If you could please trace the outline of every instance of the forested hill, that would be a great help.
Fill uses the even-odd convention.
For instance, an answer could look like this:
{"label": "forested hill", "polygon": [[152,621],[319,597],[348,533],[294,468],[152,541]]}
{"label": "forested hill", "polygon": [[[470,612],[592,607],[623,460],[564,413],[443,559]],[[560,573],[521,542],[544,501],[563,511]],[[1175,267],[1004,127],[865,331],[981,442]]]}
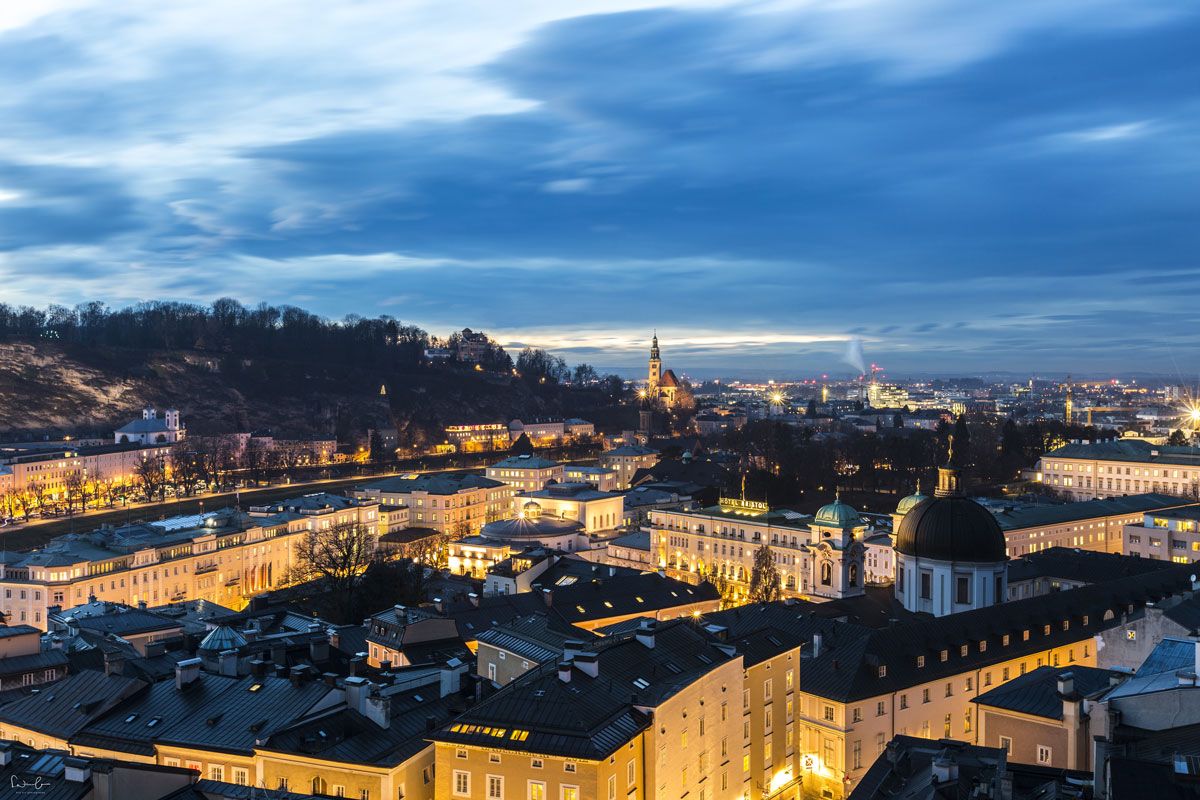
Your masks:
{"label": "forested hill", "polygon": [[389,318],[326,320],[297,308],[261,306],[250,310],[231,300],[221,300],[208,307],[174,303],[149,303],[114,311],[95,303],[77,307],[15,308],[0,304],[0,437],[12,439],[27,434],[109,432],[135,415],[143,405],[179,408],[189,429],[197,433],[268,429],[279,435],[350,437],[370,427],[395,427],[405,444],[420,445],[440,438],[444,424],[575,415],[599,419],[612,414],[620,381],[599,379],[586,365],[572,373],[563,361],[541,351],[524,351],[514,359],[489,340],[480,368],[458,363],[430,363],[423,355],[428,347],[453,347],[457,339],[438,340],[420,329]]}

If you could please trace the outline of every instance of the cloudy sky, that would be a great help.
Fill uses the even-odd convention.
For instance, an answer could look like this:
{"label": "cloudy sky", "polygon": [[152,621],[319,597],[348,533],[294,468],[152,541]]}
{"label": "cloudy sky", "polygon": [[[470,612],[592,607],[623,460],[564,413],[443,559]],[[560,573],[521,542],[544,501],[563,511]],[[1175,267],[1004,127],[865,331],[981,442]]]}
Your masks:
{"label": "cloudy sky", "polygon": [[652,327],[659,329],[668,365],[687,372],[759,370],[779,377],[849,369],[839,359],[851,337],[893,373],[1001,369],[1036,373],[1200,372],[1200,5],[1174,0],[697,0],[344,0],[23,0],[0,4],[0,300],[12,303],[236,298],[299,305],[330,316],[389,314],[441,334],[462,325],[485,329],[507,343],[535,343],[607,367],[636,367]]}

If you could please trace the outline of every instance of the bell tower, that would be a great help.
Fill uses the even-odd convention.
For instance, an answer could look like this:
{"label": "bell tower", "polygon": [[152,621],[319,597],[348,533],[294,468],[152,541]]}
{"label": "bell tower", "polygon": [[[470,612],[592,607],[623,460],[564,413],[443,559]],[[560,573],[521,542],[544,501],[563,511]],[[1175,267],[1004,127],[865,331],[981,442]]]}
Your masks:
{"label": "bell tower", "polygon": [[647,397],[652,401],[658,398],[661,375],[661,358],[657,336],[655,331],[652,342],[648,367]]}

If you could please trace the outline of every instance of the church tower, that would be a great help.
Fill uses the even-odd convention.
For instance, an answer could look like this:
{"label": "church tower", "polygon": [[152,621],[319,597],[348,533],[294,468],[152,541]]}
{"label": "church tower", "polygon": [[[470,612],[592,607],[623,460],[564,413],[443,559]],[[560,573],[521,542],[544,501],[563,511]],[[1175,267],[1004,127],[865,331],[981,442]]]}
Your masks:
{"label": "church tower", "polygon": [[656,331],[652,340],[652,344],[650,352],[647,388],[647,397],[652,401],[658,399],[661,375],[661,358]]}

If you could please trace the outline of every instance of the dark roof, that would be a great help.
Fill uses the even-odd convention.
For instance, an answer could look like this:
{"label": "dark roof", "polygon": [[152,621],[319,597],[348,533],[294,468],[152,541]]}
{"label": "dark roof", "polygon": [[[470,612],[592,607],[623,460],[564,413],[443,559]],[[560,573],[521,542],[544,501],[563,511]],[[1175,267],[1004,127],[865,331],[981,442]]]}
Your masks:
{"label": "dark roof", "polygon": [[944,561],[982,562],[1001,562],[1007,560],[1005,538],[994,516],[978,503],[964,496],[942,496],[924,499],[902,517],[897,533],[895,549],[905,555]]}
{"label": "dark roof", "polygon": [[306,713],[333,688],[320,681],[308,680],[297,685],[287,678],[250,676],[239,678],[203,673],[192,683],[180,691],[174,681],[158,682],[121,703],[103,718],[89,725],[73,739],[74,743],[136,753],[152,752],[155,742],[249,754],[257,739],[263,739]]}
{"label": "dark roof", "polygon": [[91,722],[97,719],[127,698],[146,687],[146,683],[137,679],[88,670],[67,677],[60,681],[47,685],[23,698],[0,707],[0,722],[38,731],[54,738],[69,739]]}
{"label": "dark roof", "polygon": [[[660,611],[682,605],[719,600],[719,591],[707,582],[695,586],[655,573],[639,573],[596,578],[553,588],[550,612],[570,624],[584,623],[607,618],[634,615],[653,615]],[[548,609],[542,591],[480,598],[478,607],[464,601],[447,608],[446,615],[454,620],[463,639],[472,642],[480,632],[521,616]]]}
{"label": "dark roof", "polygon": [[[1108,688],[1112,678],[1123,676],[1121,672],[1082,666],[1057,667],[1043,666],[1000,685],[976,697],[975,702],[982,705],[1053,719],[1062,719],[1064,699],[1076,699],[1093,696]],[[1059,693],[1058,686],[1060,679],[1070,676],[1074,689],[1066,696]]]}
{"label": "dark roof", "polygon": [[539,612],[515,619],[505,624],[478,634],[477,641],[511,652],[540,664],[562,655],[566,642],[573,639],[588,642],[596,638],[596,634],[565,623],[558,616]]}
{"label": "dark roof", "polygon": [[[823,638],[818,655],[806,646],[800,671],[800,690],[845,703],[896,691],[1061,646],[1086,642],[1092,635],[1113,626],[1125,611],[1190,589],[1192,565],[1175,565],[1167,569],[940,617],[911,614],[878,628],[825,616],[821,613],[840,614],[834,603],[815,604],[782,602],[737,608],[706,615],[705,621],[725,627],[730,637],[741,637],[769,624],[798,642],[811,642],[817,633]],[[918,668],[918,657],[924,656],[924,666]],[[945,662],[939,656],[944,649],[948,653]],[[979,642],[986,641],[987,647],[981,651]],[[1110,610],[1115,618],[1103,619]]]}
{"label": "dark roof", "polygon": [[598,675],[595,679],[573,666],[568,683],[559,678],[558,663],[551,662],[529,672],[468,711],[432,737],[440,741],[596,760],[607,757],[651,724],[649,718],[634,706],[656,706],[731,657],[688,620],[677,620],[654,627],[654,647],[646,647],[635,634],[605,638],[594,643],[591,652],[597,653]]}
{"label": "dark roof", "polygon": [[31,634],[41,634],[40,629],[25,624],[13,625],[15,626],[0,625],[0,639],[10,638],[17,636]]}
{"label": "dark roof", "polygon": [[1124,439],[1119,441],[1068,444],[1042,455],[1042,460],[1058,458],[1139,462],[1200,466],[1200,451],[1193,447],[1179,446],[1153,445],[1145,441]]}
{"label": "dark roof", "polygon": [[1161,493],[1138,494],[1054,505],[1041,505],[1021,507],[997,512],[996,517],[1002,529],[1007,531],[1058,524],[1074,521],[1147,512],[1181,505],[1191,502],[1185,499]]}
{"label": "dark roof", "polygon": [[13,676],[44,669],[49,669],[64,666],[68,663],[68,655],[61,650],[53,649],[34,653],[0,658],[0,676]]}
{"label": "dark roof", "polygon": [[583,533],[583,527],[578,521],[545,515],[527,517],[520,517],[489,522],[482,527],[480,534],[486,538],[499,541],[529,539],[537,539],[541,537],[554,537],[574,533]]}
{"label": "dark roof", "polygon": [[465,490],[502,487],[503,483],[480,475],[458,472],[423,474],[412,476],[397,476],[367,483],[362,486],[363,490],[385,493],[408,493],[419,491],[440,495],[452,495]]}
{"label": "dark roof", "polygon": [[1008,580],[1010,584],[1041,577],[1060,578],[1065,580],[1092,583],[1114,580],[1122,577],[1169,568],[1173,562],[1112,553],[1108,553],[1065,547],[1053,547],[1013,559],[1008,562]]}
{"label": "dark roof", "polygon": [[1192,641],[1170,637],[1164,637],[1154,648],[1135,673],[1134,677],[1143,677],[1181,670],[1194,671],[1196,660],[1196,643]]}
{"label": "dark roof", "polygon": [[[885,751],[872,765],[851,793],[848,800],[882,800],[886,798],[901,798],[907,800],[936,800],[973,797],[998,797],[1007,758],[1004,749],[984,747],[950,739],[930,740],[897,734],[892,740]],[[945,759],[957,766],[957,780],[941,784],[933,777],[932,764],[935,759]]]}

